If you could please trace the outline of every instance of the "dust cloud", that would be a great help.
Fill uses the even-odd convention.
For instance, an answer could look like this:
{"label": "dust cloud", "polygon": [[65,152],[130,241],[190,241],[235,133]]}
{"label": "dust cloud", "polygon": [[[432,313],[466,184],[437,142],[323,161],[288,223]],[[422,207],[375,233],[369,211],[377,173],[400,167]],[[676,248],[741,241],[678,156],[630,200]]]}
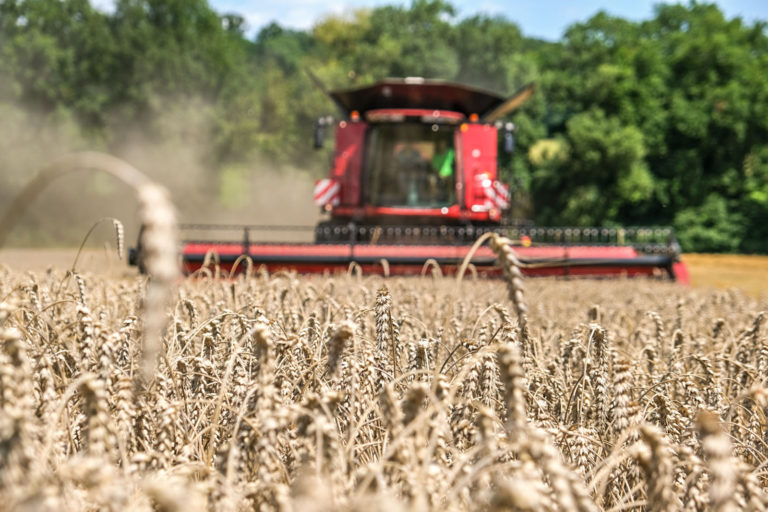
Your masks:
{"label": "dust cloud", "polygon": [[[4,214],[11,201],[47,163],[69,152],[85,150],[104,151],[123,159],[169,190],[181,223],[300,225],[313,226],[320,215],[312,201],[313,175],[307,170],[275,165],[257,157],[235,166],[213,166],[210,152],[212,132],[208,106],[201,102],[176,100],[151,126],[121,124],[117,115],[104,132],[109,134],[109,140],[83,132],[73,120],[62,115],[41,114],[0,103],[0,215]],[[32,203],[9,237],[6,245],[10,247],[77,247],[92,225],[101,217],[114,217],[122,221],[126,228],[126,244],[132,246],[138,233],[137,204],[133,190],[106,174],[83,171],[70,174],[55,181]],[[115,239],[110,224],[104,222],[89,239],[89,246],[97,247]],[[312,151],[308,141],[306,151]]]}

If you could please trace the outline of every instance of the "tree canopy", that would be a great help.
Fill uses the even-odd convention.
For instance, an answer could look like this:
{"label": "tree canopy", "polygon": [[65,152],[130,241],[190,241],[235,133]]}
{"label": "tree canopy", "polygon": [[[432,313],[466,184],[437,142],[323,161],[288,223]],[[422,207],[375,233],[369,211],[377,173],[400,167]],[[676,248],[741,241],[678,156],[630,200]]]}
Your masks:
{"label": "tree canopy", "polygon": [[[672,224],[685,250],[768,252],[768,25],[727,18],[714,3],[658,4],[651,19],[635,22],[600,13],[568,28],[562,39],[553,43],[526,37],[520,27],[503,17],[481,15],[459,18],[453,5],[443,0],[413,0],[409,6],[391,5],[323,18],[309,30],[293,30],[272,22],[250,38],[241,15],[215,12],[205,0],[118,0],[113,11],[98,11],[86,0],[0,0],[0,112],[16,109],[33,112],[38,123],[65,121],[83,143],[120,153],[138,126],[147,138],[186,137],[190,125],[203,126],[205,166],[213,183],[256,158],[321,174],[328,158],[309,151],[314,118],[333,112],[333,106],[306,74],[308,69],[331,87],[362,85],[387,76],[417,76],[454,80],[508,94],[532,80],[538,86],[536,95],[510,118],[518,125],[518,151],[502,170],[528,215],[540,224],[583,225]],[[169,132],[169,111],[181,123]]]}

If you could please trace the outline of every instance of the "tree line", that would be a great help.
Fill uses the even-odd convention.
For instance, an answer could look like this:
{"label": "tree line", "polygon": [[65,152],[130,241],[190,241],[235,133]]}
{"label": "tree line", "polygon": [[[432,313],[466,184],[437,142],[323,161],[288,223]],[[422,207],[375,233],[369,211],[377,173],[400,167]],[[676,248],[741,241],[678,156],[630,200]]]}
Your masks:
{"label": "tree line", "polygon": [[23,108],[41,123],[65,120],[86,144],[119,154],[129,132],[139,127],[146,137],[167,138],[168,111],[203,119],[205,167],[214,184],[233,169],[248,174],[255,158],[321,175],[329,159],[310,150],[314,119],[333,112],[333,106],[307,75],[308,69],[332,88],[364,85],[384,77],[419,76],[452,80],[507,94],[532,81],[538,85],[535,96],[510,118],[518,127],[517,152],[504,167],[504,178],[513,185],[521,210],[540,224],[577,225],[674,225],[685,251],[768,252],[768,25],[727,18],[715,4],[657,5],[650,19],[634,22],[600,12],[585,22],[571,25],[558,42],[527,37],[518,25],[501,16],[458,17],[455,8],[444,0],[413,0],[409,6],[384,6],[321,19],[309,30],[293,30],[272,22],[250,38],[241,15],[217,12],[204,0],[119,0],[108,13],[94,8],[88,0],[0,0],[0,112]]}

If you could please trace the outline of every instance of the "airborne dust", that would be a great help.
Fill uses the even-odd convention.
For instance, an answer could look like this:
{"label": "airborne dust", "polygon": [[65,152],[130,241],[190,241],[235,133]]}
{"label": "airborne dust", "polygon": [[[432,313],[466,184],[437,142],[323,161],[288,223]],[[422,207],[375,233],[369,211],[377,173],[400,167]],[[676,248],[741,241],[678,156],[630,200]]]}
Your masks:
{"label": "airborne dust", "polygon": [[[106,129],[94,134],[83,132],[74,120],[65,114],[43,114],[0,103],[0,216],[23,187],[47,164],[56,158],[73,151],[89,150],[106,152],[123,159],[154,180],[167,187],[178,210],[178,218],[180,223],[224,223],[229,224],[314,225],[320,215],[312,201],[313,175],[307,170],[267,162],[255,156],[250,161],[227,165],[217,165],[211,151],[214,133],[207,107],[202,102],[177,102],[148,126],[121,124],[118,113]],[[77,247],[92,225],[102,217],[115,217],[125,224],[126,244],[133,245],[137,235],[137,204],[132,190],[109,176],[98,172],[80,171],[56,180],[31,204],[8,238],[6,247]],[[105,223],[89,238],[88,247],[100,247],[107,243],[114,244],[114,235],[109,224]],[[326,161],[318,163],[313,172],[328,166]],[[327,154],[317,153],[317,159],[327,160]],[[307,141],[307,151],[311,151],[311,141]]]}

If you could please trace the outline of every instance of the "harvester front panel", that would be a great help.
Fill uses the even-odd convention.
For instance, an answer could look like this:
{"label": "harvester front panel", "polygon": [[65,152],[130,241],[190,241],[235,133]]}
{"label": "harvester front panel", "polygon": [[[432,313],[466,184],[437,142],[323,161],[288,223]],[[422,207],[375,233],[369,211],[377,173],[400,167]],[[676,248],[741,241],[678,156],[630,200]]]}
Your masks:
{"label": "harvester front panel", "polygon": [[489,197],[487,190],[493,187],[498,180],[497,171],[497,131],[494,126],[483,124],[462,124],[456,136],[458,152],[460,156],[458,173],[459,177],[460,195],[462,199],[466,218],[473,220],[498,222],[501,217],[501,211],[498,204]]}
{"label": "harvester front panel", "polygon": [[361,181],[362,169],[365,145],[366,123],[342,121],[336,131],[336,147],[331,177],[341,185],[340,198],[340,207],[360,207]]}

